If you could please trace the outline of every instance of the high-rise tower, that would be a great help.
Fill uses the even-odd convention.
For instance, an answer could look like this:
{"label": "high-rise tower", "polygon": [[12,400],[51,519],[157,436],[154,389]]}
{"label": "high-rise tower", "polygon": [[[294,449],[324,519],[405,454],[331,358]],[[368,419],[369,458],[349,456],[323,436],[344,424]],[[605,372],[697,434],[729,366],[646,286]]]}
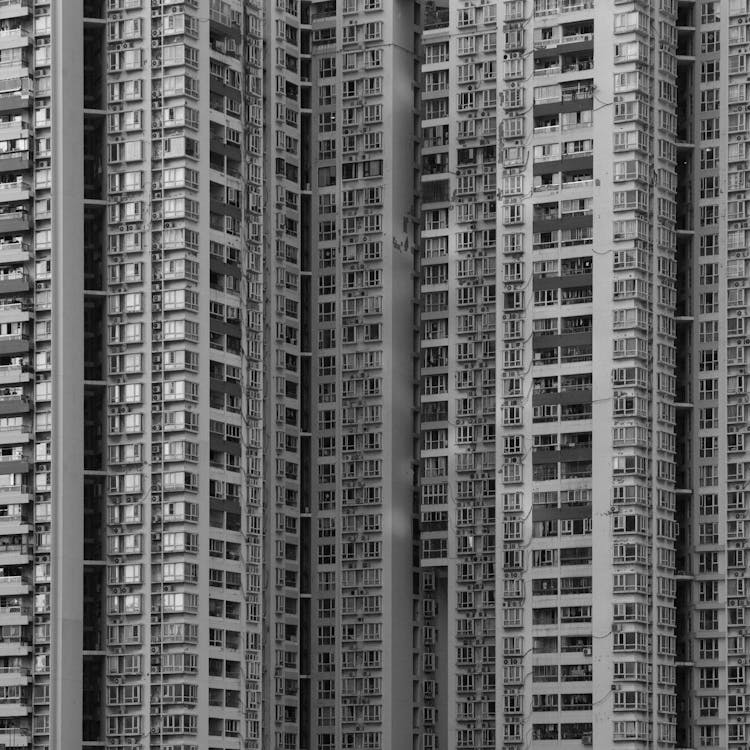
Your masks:
{"label": "high-rise tower", "polygon": [[414,273],[418,233],[416,162],[419,6],[412,3],[366,0],[359,2],[282,3],[267,11],[266,116],[276,130],[266,156],[267,365],[272,369],[267,379],[266,552],[269,568],[266,615],[266,645],[275,649],[265,685],[267,742],[326,750],[337,748],[412,748],[417,685],[413,683],[417,647],[413,626],[419,604],[413,490],[416,393],[414,351],[416,308]]}
{"label": "high-rise tower", "polygon": [[2,3],[2,98],[8,195],[6,310],[9,342],[5,415],[9,462],[6,480],[8,539],[2,611],[4,640],[2,742],[7,747],[237,747],[261,747],[262,431],[262,8],[250,2],[74,2]]}
{"label": "high-rise tower", "polygon": [[256,748],[413,748],[419,582],[413,485],[416,431],[415,261],[418,238],[417,165],[419,4],[252,2],[245,0],[10,0],[0,3],[0,166],[1,238],[0,424],[5,460],[0,463],[0,629],[0,743],[9,748]]}
{"label": "high-rise tower", "polygon": [[421,4],[395,0],[0,0],[0,524],[0,746],[41,748],[350,750],[525,747],[742,748],[747,742],[747,450],[747,213],[748,1],[519,0]]}
{"label": "high-rise tower", "polygon": [[[639,2],[515,1],[434,5],[425,10],[423,81],[422,408],[421,534],[425,623],[424,658],[437,675],[438,693],[424,708],[424,747],[538,746],[667,747],[737,746],[745,741],[745,448],[746,166],[746,3]],[[486,225],[487,156],[497,147],[497,216]],[[486,314],[486,279],[497,258],[496,346]],[[497,417],[482,405],[491,365],[497,367]],[[497,432],[495,469],[484,476],[484,441],[493,441]],[[486,549],[498,552],[494,570]],[[486,82],[497,77],[497,97]]]}
{"label": "high-rise tower", "polygon": [[87,389],[87,451],[93,470],[84,494],[92,520],[98,512],[104,546],[101,565],[85,569],[92,611],[99,586],[105,585],[103,628],[93,621],[86,632],[101,632],[102,678],[106,686],[99,737],[106,746],[120,746],[141,735],[156,747],[260,747],[262,532],[262,174],[262,9],[258,4],[234,2],[91,3],[100,21],[83,21],[89,31],[84,62],[86,148],[85,219],[91,295]]}
{"label": "high-rise tower", "polygon": [[496,692],[499,688],[496,658],[496,427],[497,323],[496,319],[497,91],[497,9],[495,3],[459,8],[444,2],[425,14],[422,104],[422,209],[420,366],[421,378],[421,471],[419,479],[424,622],[421,633],[423,746],[426,750],[453,743],[474,747],[496,747]]}

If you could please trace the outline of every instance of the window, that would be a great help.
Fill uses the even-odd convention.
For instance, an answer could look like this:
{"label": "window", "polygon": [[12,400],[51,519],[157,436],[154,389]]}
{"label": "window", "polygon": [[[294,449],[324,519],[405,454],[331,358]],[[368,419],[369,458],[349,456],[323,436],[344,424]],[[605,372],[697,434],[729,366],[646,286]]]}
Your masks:
{"label": "window", "polygon": [[460,36],[458,40],[458,55],[466,55],[475,54],[476,50],[476,41],[474,36]]}
{"label": "window", "polygon": [[[703,667],[699,669],[699,685],[701,689],[710,689],[719,688],[719,669],[716,667]],[[700,727],[703,729],[707,727]]]}
{"label": "window", "polygon": [[701,2],[701,24],[715,23],[719,22],[719,1]]}
{"label": "window", "polygon": [[336,57],[324,57],[319,60],[319,78],[334,77],[336,74]]}
{"label": "window", "polygon": [[701,52],[704,53],[719,52],[719,47],[720,33],[717,29],[712,31],[707,31],[701,32]]}
{"label": "window", "polygon": [[699,294],[699,306],[701,314],[706,314],[717,313],[719,310],[719,295],[715,292],[708,292]]}
{"label": "window", "polygon": [[707,83],[719,80],[720,65],[719,60],[710,60],[701,62],[701,82]]}
{"label": "window", "polygon": [[701,140],[711,139],[715,139],[720,137],[719,117],[715,118],[708,118],[702,119],[700,124],[701,134]]}
{"label": "window", "polygon": [[701,235],[700,242],[700,256],[705,257],[712,256],[718,254],[719,243],[717,234]]}
{"label": "window", "polygon": [[718,379],[701,379],[699,382],[699,396],[701,400],[709,400],[718,398],[719,394],[718,383]]}
{"label": "window", "polygon": [[719,196],[719,180],[717,176],[701,177],[700,184],[700,198],[714,198]]}
{"label": "window", "polygon": [[719,615],[718,610],[708,609],[710,610],[698,610],[699,617],[698,628],[704,630],[718,630],[719,626]]}
{"label": "window", "polygon": [[364,124],[370,124],[378,123],[382,122],[383,117],[381,104],[371,104],[365,106],[364,113]]}
{"label": "window", "polygon": [[365,24],[365,33],[364,35],[365,41],[378,41],[383,39],[383,22],[378,21],[376,22],[370,22]]}
{"label": "window", "polygon": [[428,64],[447,62],[449,58],[449,50],[448,41],[435,44],[428,44],[424,46],[425,54],[425,63]]}
{"label": "window", "polygon": [[719,365],[718,350],[700,350],[699,366],[701,372],[712,371],[717,370]]}
{"label": "window", "polygon": [[719,109],[720,97],[720,93],[718,88],[714,88],[712,89],[706,89],[701,91],[701,104],[700,108],[701,112],[715,111]]}
{"label": "window", "polygon": [[712,204],[710,205],[706,205],[700,206],[700,226],[704,227],[718,224],[719,220],[719,206]]}

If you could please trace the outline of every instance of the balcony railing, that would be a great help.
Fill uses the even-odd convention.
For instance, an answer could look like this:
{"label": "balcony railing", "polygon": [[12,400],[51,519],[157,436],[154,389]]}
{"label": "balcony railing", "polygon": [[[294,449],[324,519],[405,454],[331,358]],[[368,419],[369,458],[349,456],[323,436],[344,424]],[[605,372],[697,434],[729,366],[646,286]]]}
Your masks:
{"label": "balcony railing", "polygon": [[9,129],[19,127],[23,130],[29,130],[30,124],[27,120],[19,119],[13,119],[5,121],[0,121],[0,130]]}
{"label": "balcony railing", "polygon": [[[14,181],[10,182],[0,182],[0,191],[7,190],[30,190],[30,186],[28,183],[21,181]],[[22,213],[25,215],[27,215],[25,211],[23,212],[15,212],[18,213]]]}
{"label": "balcony railing", "polygon": [[562,183],[562,190],[571,189],[578,189],[588,187],[592,187],[594,183],[594,179],[588,179],[584,180],[577,180],[565,182]]}
{"label": "balcony railing", "polygon": [[[12,674],[27,675],[31,672],[28,667],[17,665],[10,665],[6,666],[0,666],[0,674]],[[22,730],[15,730],[24,737],[28,735]],[[1,740],[4,731],[0,728],[0,738]]]}
{"label": "balcony railing", "polygon": [[30,5],[30,0],[0,0],[0,10],[4,9],[17,8],[28,8]]}
{"label": "balcony railing", "polygon": [[16,575],[12,576],[0,576],[0,584],[27,584],[30,582],[21,575]]}
{"label": "balcony railing", "polygon": [[0,282],[5,281],[14,280],[18,280],[27,279],[28,277],[27,273],[21,269],[15,269],[4,273],[0,272]]}
{"label": "balcony railing", "polygon": [[577,33],[575,34],[567,35],[561,37],[560,42],[564,44],[570,43],[574,43],[593,40],[593,33]]}
{"label": "balcony railing", "polygon": [[426,10],[425,15],[424,29],[427,30],[439,28],[447,28],[449,24],[449,8],[434,8]]}
{"label": "balcony railing", "polygon": [[18,252],[30,252],[30,244],[17,240],[19,241],[0,242],[0,258],[3,253]]}
{"label": "balcony railing", "polygon": [[26,606],[16,605],[12,605],[10,606],[6,606],[0,607],[0,616],[5,615],[14,615],[29,616],[32,612],[31,608]]}

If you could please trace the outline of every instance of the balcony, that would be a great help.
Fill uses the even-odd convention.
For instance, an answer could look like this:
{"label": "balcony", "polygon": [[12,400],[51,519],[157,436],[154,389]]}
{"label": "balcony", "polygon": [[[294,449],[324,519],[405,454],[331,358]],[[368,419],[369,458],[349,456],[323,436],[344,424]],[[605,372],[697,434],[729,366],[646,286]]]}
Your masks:
{"label": "balcony", "polygon": [[21,588],[25,589],[22,593],[28,592],[29,582],[28,578],[21,575],[0,575],[0,595],[12,595],[17,592],[9,592],[4,590],[7,588]]}
{"label": "balcony", "polygon": [[6,301],[0,300],[0,323],[19,323],[29,321],[29,307],[28,303],[23,302],[16,300],[8,300]]}
{"label": "balcony", "polygon": [[588,681],[592,679],[592,666],[588,664],[576,664],[572,665],[561,665],[561,682],[573,682]]}
{"label": "balcony", "polygon": [[10,181],[4,181],[0,182],[0,202],[11,202],[29,200],[31,193],[31,185],[18,177]]}
{"label": "balcony", "polygon": [[0,19],[11,18],[16,18],[28,14],[30,4],[30,0],[0,0]]}
{"label": "balcony", "polygon": [[29,259],[31,248],[29,244],[19,239],[0,241],[0,264],[25,262]]}
{"label": "balcony", "polygon": [[[9,638],[0,641],[0,657],[5,658],[21,658],[29,655],[32,647],[30,643],[25,642],[20,638]],[[3,617],[0,621],[4,625],[27,625],[31,620],[31,611],[26,616],[22,617],[15,616],[10,618]]]}
{"label": "balcony", "polygon": [[533,72],[534,77],[544,77],[548,76],[559,75],[562,71],[560,64],[545,67],[535,68]]}
{"label": "balcony", "polygon": [[593,188],[594,184],[593,176],[590,178],[586,177],[579,179],[570,179],[562,182],[562,188],[563,190],[584,188],[589,189]]}
{"label": "balcony", "polygon": [[0,335],[0,355],[12,355],[27,352],[29,349],[29,336],[25,333],[18,333]]}
{"label": "balcony", "polygon": [[189,626],[179,625],[172,631],[164,632],[161,638],[159,632],[152,634],[151,643],[187,643],[194,644],[198,642],[198,638],[197,629],[194,633]]}
{"label": "balcony", "polygon": [[560,565],[563,566],[571,565],[575,566],[582,565],[590,565],[592,560],[590,548],[567,548],[560,550]]}
{"label": "balcony", "polygon": [[[28,684],[30,680],[30,670],[28,666],[12,665],[7,666],[0,666],[0,687],[4,687],[14,685],[21,685]],[[7,732],[13,730],[6,730],[0,729],[0,747],[3,742],[7,742]],[[8,747],[14,747],[12,744]]]}
{"label": "balcony", "polygon": [[[541,50],[555,47],[560,44],[561,40],[560,34],[555,36],[551,36],[544,38],[535,38],[533,44],[535,50]],[[552,29],[544,29],[544,32],[552,33]]]}
{"label": "balcony", "polygon": [[0,702],[0,718],[10,718],[27,716],[30,712],[30,707],[27,702],[19,697],[15,700],[12,701]]}
{"label": "balcony", "polygon": [[562,697],[561,710],[566,711],[588,711],[592,709],[592,703],[591,694],[563,694]]}
{"label": "balcony", "polygon": [[[31,375],[28,366],[19,364],[10,364],[8,365],[0,365],[0,386],[7,384],[16,384],[30,381]],[[4,442],[3,438],[6,437],[0,429],[0,445]],[[0,323],[2,320],[2,315],[0,310]],[[28,435],[22,439],[28,441]]]}
{"label": "balcony", "polygon": [[[8,79],[0,80],[0,113],[24,109],[28,108],[31,89],[30,79],[27,77],[20,77]],[[26,162],[28,166],[28,152],[26,152]]]}
{"label": "balcony", "polygon": [[[27,31],[21,27],[16,27],[0,30],[0,49],[11,49],[21,47],[27,47],[29,44],[29,35]],[[6,66],[13,67],[27,66],[29,64],[25,59],[20,61],[10,61],[5,63]]]}
{"label": "balcony", "polygon": [[30,289],[30,281],[27,273],[23,269],[17,268],[9,269],[4,272],[0,271],[0,294],[7,294],[23,292],[28,292]]}
{"label": "balcony", "polygon": [[229,28],[236,26],[236,23],[232,19],[229,14],[219,11],[221,10],[211,9],[209,15],[211,21]]}
{"label": "balcony", "polygon": [[[29,230],[30,222],[28,212],[23,206],[16,210],[0,211],[0,233],[5,234],[12,233],[25,232]],[[6,197],[0,189],[0,201],[7,200],[11,200],[12,196]],[[19,183],[7,183],[14,187]],[[3,163],[0,159],[0,169]]]}
{"label": "balcony", "polygon": [[3,140],[9,140],[15,137],[26,137],[31,127],[30,122],[21,115],[11,115],[5,120],[0,120],[0,134]]}
{"label": "balcony", "polygon": [[[0,487],[0,506],[24,504],[29,503],[29,494],[30,488],[26,485],[6,485]],[[23,439],[29,439],[27,437]]]}
{"label": "balcony", "polygon": [[30,409],[28,397],[22,392],[20,388],[5,388],[0,390],[0,416],[28,412]]}
{"label": "balcony", "polygon": [[[0,515],[0,536],[17,535],[22,535],[28,533],[30,529],[31,517],[31,513],[27,519],[22,512],[14,512],[4,515]],[[7,510],[7,506],[0,506],[0,509]]]}
{"label": "balcony", "polygon": [[582,43],[593,42],[593,32],[576,32],[567,34],[564,33],[559,42],[561,44],[578,44]]}
{"label": "balcony", "polygon": [[[0,153],[0,172],[17,171],[22,171],[28,169],[30,165],[30,152],[27,150],[20,150],[18,151],[9,151],[4,153]],[[3,109],[0,105],[0,111]]]}
{"label": "balcony", "polygon": [[3,543],[12,537],[2,537],[0,540],[0,565],[23,565],[28,563],[31,557],[32,551],[32,547],[29,543],[23,542],[13,542]]}
{"label": "balcony", "polygon": [[591,10],[594,6],[594,0],[562,0],[560,7],[560,12],[565,13],[571,13],[586,10]]}
{"label": "balcony", "polygon": [[19,604],[12,605],[0,606],[0,617],[3,625],[16,624],[27,624],[32,614],[32,611],[30,607]]}
{"label": "balcony", "polygon": [[8,453],[0,455],[0,474],[9,474],[24,473],[29,470],[29,457],[24,454],[22,449],[13,447]]}
{"label": "balcony", "polygon": [[4,747],[7,750],[14,750],[18,748],[24,748],[29,747],[31,739],[28,730],[17,728],[10,728],[6,729],[0,729],[0,747]]}
{"label": "balcony", "polygon": [[[31,378],[31,373],[28,364],[19,362],[5,365],[0,365],[0,393],[2,385],[14,385],[28,382]],[[9,442],[3,439],[3,431],[0,426],[0,444]],[[0,322],[4,322],[1,309],[0,311]],[[22,357],[13,357],[14,361]],[[25,437],[24,441],[29,438]]]}
{"label": "balcony", "polygon": [[443,29],[447,29],[449,24],[449,7],[436,7],[434,4],[431,8],[428,4],[425,10],[424,25],[424,30]]}

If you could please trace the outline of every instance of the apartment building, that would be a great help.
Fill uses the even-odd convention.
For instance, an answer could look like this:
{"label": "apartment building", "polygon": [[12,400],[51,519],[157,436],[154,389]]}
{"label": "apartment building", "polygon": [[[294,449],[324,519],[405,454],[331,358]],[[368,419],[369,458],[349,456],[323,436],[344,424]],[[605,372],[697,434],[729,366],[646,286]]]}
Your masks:
{"label": "apartment building", "polygon": [[411,3],[217,0],[1,0],[0,19],[0,572],[0,745],[9,748],[322,748],[417,747],[419,580],[414,476],[417,469],[416,250],[419,241],[418,164],[419,6]]}
{"label": "apartment building", "polygon": [[596,2],[573,0],[499,3],[435,3],[425,6],[422,108],[421,403],[420,515],[423,598],[423,747],[740,747],[746,740],[745,551],[746,537],[745,420],[746,199],[747,7],[746,2]]}
{"label": "apartment building", "polygon": [[0,741],[7,747],[216,747],[261,747],[263,269],[262,264],[262,7],[252,3],[144,2],[133,0],[70,3],[11,0],[1,4],[3,183],[7,197],[3,230],[3,441],[8,458],[3,463],[2,695]]}
{"label": "apartment building", "polygon": [[746,373],[748,48],[748,0],[436,2],[187,0],[0,0],[0,524],[0,743],[9,748],[257,748],[347,750],[525,747],[740,748],[747,744],[745,551],[748,529]]}
{"label": "apartment building", "polygon": [[420,353],[421,394],[420,553],[423,568],[422,687],[423,748],[465,743],[472,747],[496,747],[496,692],[499,688],[496,661],[496,549],[496,320],[497,90],[497,5],[487,4],[465,11],[447,2],[426,11],[423,37],[422,144],[422,225]]}
{"label": "apartment building", "polygon": [[417,195],[419,6],[405,1],[353,0],[348,2],[278,3],[266,13],[266,116],[275,134],[266,155],[267,265],[266,359],[268,366],[266,413],[266,556],[268,567],[265,624],[269,663],[266,690],[265,736],[268,747],[341,748],[413,748],[417,743],[414,709],[417,700],[418,568],[413,487],[416,468],[417,396],[414,323],[418,312],[414,274],[419,236]]}

